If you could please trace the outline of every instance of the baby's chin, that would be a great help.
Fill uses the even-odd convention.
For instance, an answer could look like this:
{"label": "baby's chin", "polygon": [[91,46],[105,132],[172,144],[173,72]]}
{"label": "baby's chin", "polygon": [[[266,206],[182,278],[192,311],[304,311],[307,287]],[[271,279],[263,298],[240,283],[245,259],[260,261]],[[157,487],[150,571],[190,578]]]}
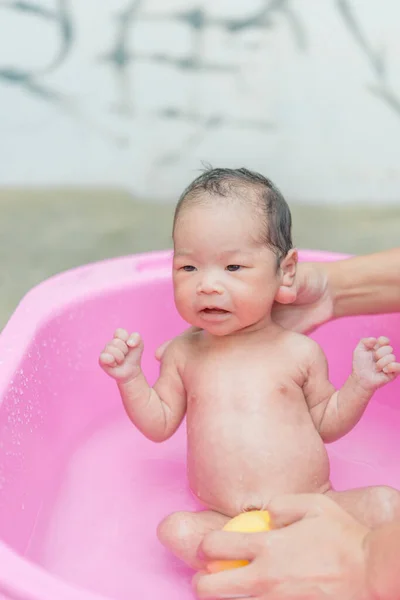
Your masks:
{"label": "baby's chin", "polygon": [[191,326],[196,329],[204,331],[214,336],[221,337],[233,334],[241,328],[229,326],[225,323],[214,324],[212,323],[206,322],[201,319],[189,319],[181,315],[184,320]]}
{"label": "baby's chin", "polygon": [[229,330],[225,331],[217,330],[211,328],[203,327],[204,328],[201,328],[209,334],[216,337],[223,337],[228,336],[234,334],[238,330]]}
{"label": "baby's chin", "polygon": [[206,323],[201,321],[197,321],[192,325],[195,327],[201,329],[211,335],[217,337],[223,337],[233,335],[241,331],[243,328],[239,326],[232,326],[232,324],[225,323],[221,324],[214,324]]}

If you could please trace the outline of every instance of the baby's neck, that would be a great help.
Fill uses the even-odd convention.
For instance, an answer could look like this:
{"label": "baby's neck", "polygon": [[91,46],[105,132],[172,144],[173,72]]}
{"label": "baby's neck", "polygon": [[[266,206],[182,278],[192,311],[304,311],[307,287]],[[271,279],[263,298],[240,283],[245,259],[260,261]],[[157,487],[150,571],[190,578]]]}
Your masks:
{"label": "baby's neck", "polygon": [[266,341],[269,339],[274,339],[278,333],[282,332],[283,328],[270,318],[253,324],[247,327],[235,331],[229,334],[221,336],[214,335],[204,330],[203,333],[211,342],[218,344],[228,343],[233,340],[242,340],[251,338],[256,339],[261,337]]}

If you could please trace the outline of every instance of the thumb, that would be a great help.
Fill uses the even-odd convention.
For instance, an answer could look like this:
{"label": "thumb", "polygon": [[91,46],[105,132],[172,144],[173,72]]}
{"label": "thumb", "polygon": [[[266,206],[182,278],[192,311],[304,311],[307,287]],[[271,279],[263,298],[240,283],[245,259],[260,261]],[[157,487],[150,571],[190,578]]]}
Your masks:
{"label": "thumb", "polygon": [[335,511],[336,505],[332,500],[321,494],[296,494],[294,495],[286,495],[278,496],[272,499],[268,506],[268,510],[270,514],[273,528],[279,528],[287,526],[306,518],[314,518],[328,512]]}
{"label": "thumb", "polygon": [[373,337],[368,337],[370,338],[364,338],[359,342],[359,346],[364,347],[370,350],[374,349],[377,343],[377,339]]}
{"label": "thumb", "polygon": [[291,287],[283,285],[279,287],[275,297],[275,301],[280,304],[290,304],[294,303],[297,297],[297,291],[296,286],[294,283]]}

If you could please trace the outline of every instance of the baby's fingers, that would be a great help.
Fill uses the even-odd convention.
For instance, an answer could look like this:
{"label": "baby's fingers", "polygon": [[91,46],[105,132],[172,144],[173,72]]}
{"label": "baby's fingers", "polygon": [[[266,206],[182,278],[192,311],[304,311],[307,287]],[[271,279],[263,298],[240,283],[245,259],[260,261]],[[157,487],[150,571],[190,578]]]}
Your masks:
{"label": "baby's fingers", "polygon": [[393,361],[385,367],[383,368],[383,372],[389,375],[393,375],[396,376],[400,374],[400,363]]}
{"label": "baby's fingers", "polygon": [[116,364],[120,365],[121,364],[122,364],[125,358],[125,354],[115,343],[115,341],[112,342],[108,344],[107,344],[104,350],[104,353],[110,355],[114,358]]}
{"label": "baby's fingers", "polygon": [[361,342],[367,349],[372,350],[377,344],[377,339],[373,337],[368,337],[370,338],[363,338],[361,341]]}
{"label": "baby's fingers", "polygon": [[381,347],[388,346],[390,342],[389,338],[388,338],[385,336],[380,336],[380,337],[376,339],[376,343],[374,347],[374,348],[377,352]]}
{"label": "baby's fingers", "polygon": [[116,338],[121,340],[126,343],[129,337],[129,336],[128,332],[124,329],[122,328],[118,328],[114,333],[114,338]]}
{"label": "baby's fingers", "polygon": [[141,338],[139,334],[137,333],[131,333],[129,337],[126,343],[127,343],[128,347],[131,348],[135,348],[139,346],[141,342]]}
{"label": "baby's fingers", "polygon": [[393,350],[392,346],[388,345],[383,345],[385,346],[378,347],[378,348],[375,352],[375,360],[379,361],[379,359],[381,359],[386,356],[389,355],[393,354]]}
{"label": "baby's fingers", "polygon": [[395,356],[393,354],[389,354],[377,361],[376,366],[376,367],[378,371],[382,371],[387,372],[385,369],[388,365],[395,362],[396,360]]}
{"label": "baby's fingers", "polygon": [[129,348],[126,342],[121,340],[120,338],[115,338],[107,345],[112,346],[113,346],[119,350],[126,356],[129,352]]}
{"label": "baby's fingers", "polygon": [[99,361],[100,365],[103,366],[112,367],[117,366],[117,364],[113,355],[107,352],[103,352],[100,354]]}

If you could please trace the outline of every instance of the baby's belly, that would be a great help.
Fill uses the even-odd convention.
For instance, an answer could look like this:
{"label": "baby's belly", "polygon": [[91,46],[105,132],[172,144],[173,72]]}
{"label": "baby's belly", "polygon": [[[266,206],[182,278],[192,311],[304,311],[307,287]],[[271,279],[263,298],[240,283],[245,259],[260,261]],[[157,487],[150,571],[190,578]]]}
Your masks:
{"label": "baby's belly", "polygon": [[329,461],[325,447],[308,414],[303,422],[284,423],[274,427],[266,427],[259,418],[247,419],[237,428],[226,422],[220,423],[220,427],[214,422],[210,428],[202,427],[197,423],[193,428],[188,421],[188,476],[191,489],[201,503],[213,510],[232,516],[247,510],[266,508],[272,497],[278,494],[324,492],[329,488]]}

